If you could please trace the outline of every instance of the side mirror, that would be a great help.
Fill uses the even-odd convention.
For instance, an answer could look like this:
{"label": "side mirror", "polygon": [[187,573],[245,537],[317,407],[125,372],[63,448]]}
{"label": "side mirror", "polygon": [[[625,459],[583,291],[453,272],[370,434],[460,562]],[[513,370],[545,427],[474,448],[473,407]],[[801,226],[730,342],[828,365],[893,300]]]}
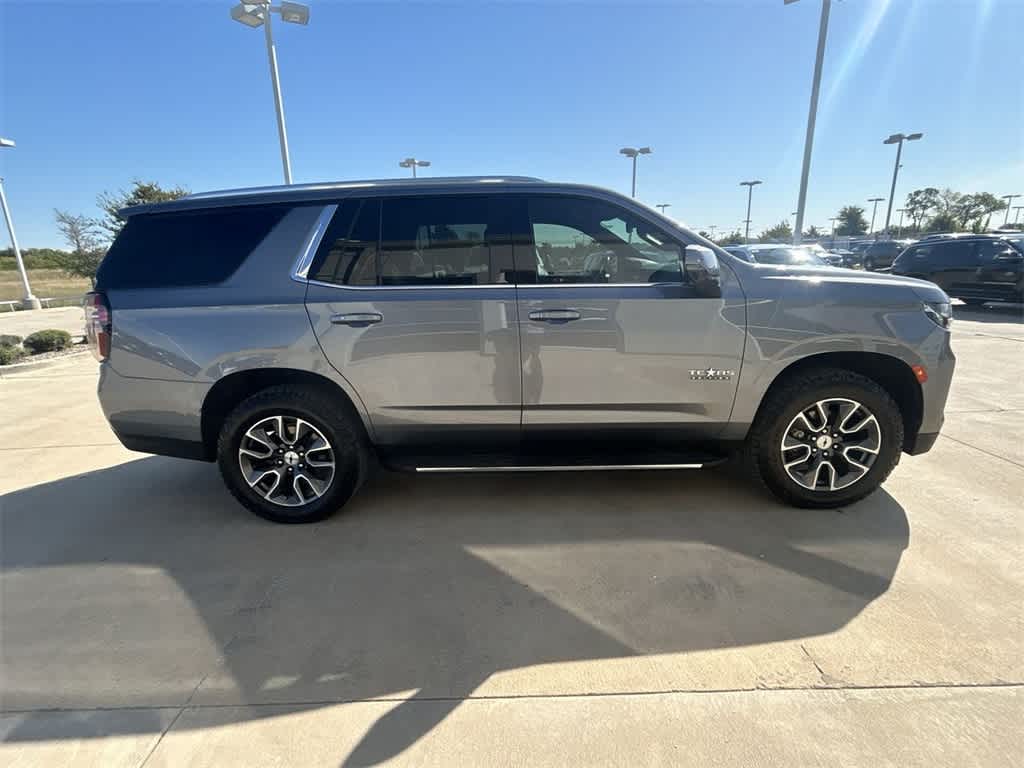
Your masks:
{"label": "side mirror", "polygon": [[696,289],[700,296],[711,298],[721,296],[721,284],[720,269],[717,257],[711,249],[705,246],[697,245],[686,245],[683,256],[683,271],[686,278]]}

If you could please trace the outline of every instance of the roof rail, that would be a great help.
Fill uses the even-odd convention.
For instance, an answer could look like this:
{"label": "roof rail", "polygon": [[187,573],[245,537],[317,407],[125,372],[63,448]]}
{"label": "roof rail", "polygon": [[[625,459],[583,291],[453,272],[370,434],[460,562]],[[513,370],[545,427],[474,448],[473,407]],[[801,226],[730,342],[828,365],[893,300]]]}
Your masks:
{"label": "roof rail", "polygon": [[190,194],[181,199],[195,200],[212,199],[223,197],[258,195],[286,192],[312,192],[371,187],[389,187],[414,185],[431,186],[440,186],[473,183],[495,183],[508,182],[531,183],[544,183],[543,179],[535,177],[504,175],[484,176],[436,177],[405,178],[395,179],[378,179],[266,186],[218,190]]}

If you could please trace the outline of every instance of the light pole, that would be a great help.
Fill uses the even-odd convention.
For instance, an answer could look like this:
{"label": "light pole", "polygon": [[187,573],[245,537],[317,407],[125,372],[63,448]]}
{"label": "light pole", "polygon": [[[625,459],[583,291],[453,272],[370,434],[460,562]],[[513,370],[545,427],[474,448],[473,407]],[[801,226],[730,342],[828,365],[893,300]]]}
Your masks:
{"label": "light pole", "polygon": [[1024,210],[1024,206],[1017,206],[1013,209],[1016,211],[1015,216],[1014,224],[1017,224],[1019,220],[1021,211]]}
{"label": "light pole", "polygon": [[412,178],[417,178],[416,167],[429,167],[432,162],[424,160],[419,160],[413,157],[409,157],[399,162],[399,166],[405,168],[412,168]]}
{"label": "light pole", "polygon": [[[801,242],[809,173],[812,150],[821,77],[827,34],[831,0],[822,0],[822,8],[820,17],[818,38],[806,132],[796,219],[793,242],[798,246]],[[798,0],[784,0],[784,4],[790,4]]]}
{"label": "light pole", "polygon": [[660,208],[663,215],[665,214],[665,210],[669,207],[671,207],[671,204],[665,203],[661,203],[663,204],[658,204],[654,207]]}
{"label": "light pole", "polygon": [[[1004,218],[1004,226],[1008,224],[1009,213],[1012,202],[1013,199],[1018,198],[1022,196],[1021,194],[1013,194],[1009,195],[1000,196],[1007,201],[1006,214]],[[1016,224],[1016,218],[1015,221]]]}
{"label": "light pole", "polygon": [[897,237],[900,237],[902,233],[902,225],[904,213],[907,212],[907,208],[900,208],[896,210],[900,215],[898,226],[898,230]]}
{"label": "light pole", "polygon": [[241,2],[231,9],[231,18],[251,28],[264,26],[266,46],[276,113],[282,165],[286,184],[292,184],[292,177],[283,105],[278,73],[276,50],[272,35],[271,13],[279,13],[283,22],[303,25],[307,25],[309,20],[309,7],[299,3],[283,1],[279,6],[272,6],[268,0],[260,2]]}
{"label": "light pole", "polygon": [[[41,309],[40,300],[32,294],[27,274],[19,247],[3,187],[3,180],[0,176],[0,205],[9,232],[17,266],[22,282],[24,294],[22,301],[22,307],[26,309]],[[14,140],[0,137],[0,148],[13,148],[17,145]]]}
{"label": "light pole", "polygon": [[831,233],[831,238],[833,247],[834,246],[835,234],[835,230],[836,222],[841,219],[838,217],[831,217],[830,220],[832,224]]}
{"label": "light pole", "polygon": [[923,137],[923,133],[918,132],[907,135],[900,133],[891,135],[882,142],[887,145],[897,144],[897,150],[885,222],[885,232],[889,234],[889,230],[892,208],[893,204],[898,173],[901,166],[900,162],[903,142],[919,140]]}
{"label": "light pole", "polygon": [[715,238],[715,231],[718,227],[715,225],[711,225],[707,228],[710,230],[711,238],[713,241]]}
{"label": "light pole", "polygon": [[749,181],[744,181],[739,184],[742,186],[748,186],[748,196],[747,217],[745,221],[745,232],[744,239],[745,243],[749,243],[749,230],[753,187],[763,183],[761,180],[753,180]]}
{"label": "light pole", "polygon": [[652,153],[652,149],[649,147],[634,148],[630,147],[626,147],[619,150],[620,153],[632,159],[632,190],[631,195],[634,199],[636,196],[636,180],[638,156]]}
{"label": "light pole", "polygon": [[874,204],[872,213],[871,224],[869,231],[869,236],[874,230],[875,217],[876,215],[878,202],[884,201],[886,199],[877,197],[868,199],[868,202],[872,202]]}

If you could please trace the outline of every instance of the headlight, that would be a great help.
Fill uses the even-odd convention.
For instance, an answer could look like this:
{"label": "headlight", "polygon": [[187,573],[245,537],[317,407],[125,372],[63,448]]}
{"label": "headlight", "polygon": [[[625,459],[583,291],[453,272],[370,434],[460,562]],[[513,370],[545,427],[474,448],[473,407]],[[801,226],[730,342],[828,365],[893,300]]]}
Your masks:
{"label": "headlight", "polygon": [[946,328],[950,327],[952,320],[952,311],[950,302],[924,302],[923,307],[925,314],[934,322],[941,327]]}

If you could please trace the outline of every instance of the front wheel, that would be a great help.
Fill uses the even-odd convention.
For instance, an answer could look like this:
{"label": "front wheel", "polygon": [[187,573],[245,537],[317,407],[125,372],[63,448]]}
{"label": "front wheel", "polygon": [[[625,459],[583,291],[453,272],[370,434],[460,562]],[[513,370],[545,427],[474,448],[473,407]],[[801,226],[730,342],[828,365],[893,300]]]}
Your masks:
{"label": "front wheel", "polygon": [[319,392],[299,387],[275,386],[256,393],[235,408],[224,422],[218,439],[218,461],[222,476],[231,493],[245,506],[257,515],[278,523],[307,523],[323,519],[343,506],[359,485],[367,463],[362,434],[343,409],[329,397]]}
{"label": "front wheel", "polygon": [[873,492],[887,477],[899,461],[904,435],[903,421],[898,407],[889,394],[875,382],[861,375],[841,369],[821,369],[791,377],[768,394],[748,438],[747,452],[749,466],[775,496],[795,506],[814,508],[833,508],[853,503]]}

